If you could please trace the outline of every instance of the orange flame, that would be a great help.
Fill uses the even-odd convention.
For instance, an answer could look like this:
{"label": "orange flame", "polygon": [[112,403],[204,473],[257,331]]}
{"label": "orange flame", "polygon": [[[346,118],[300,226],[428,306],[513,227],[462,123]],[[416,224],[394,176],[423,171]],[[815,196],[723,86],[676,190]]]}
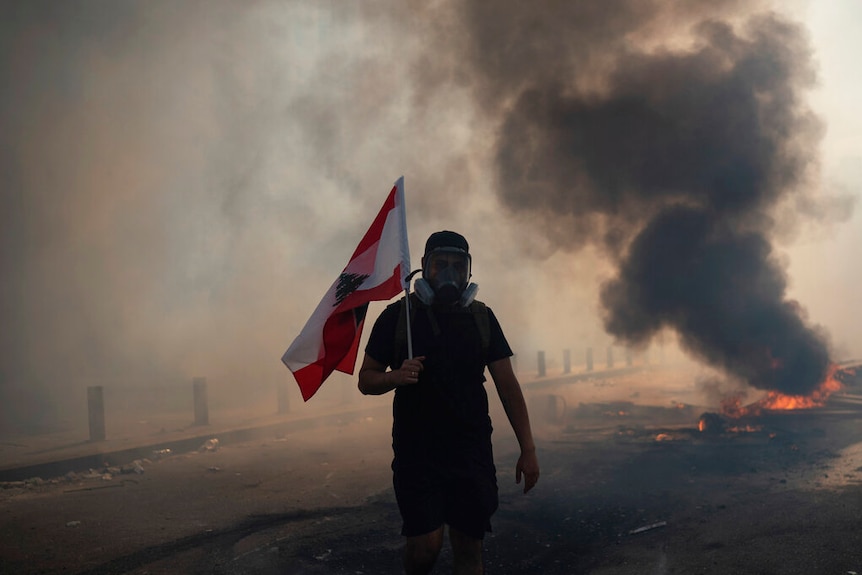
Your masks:
{"label": "orange flame", "polygon": [[836,365],[831,365],[824,381],[810,394],[806,396],[794,395],[787,395],[776,392],[771,392],[760,402],[762,409],[777,410],[784,410],[807,409],[823,406],[831,394],[841,389],[842,385],[834,377],[838,369]]}
{"label": "orange flame", "polygon": [[825,378],[815,390],[808,395],[789,395],[774,391],[768,392],[767,396],[752,404],[744,406],[739,398],[725,398],[721,403],[721,410],[724,415],[734,418],[739,418],[745,416],[757,416],[764,410],[787,410],[808,409],[823,406],[829,397],[833,393],[841,389],[842,385],[835,377],[839,366],[831,365],[828,370]]}

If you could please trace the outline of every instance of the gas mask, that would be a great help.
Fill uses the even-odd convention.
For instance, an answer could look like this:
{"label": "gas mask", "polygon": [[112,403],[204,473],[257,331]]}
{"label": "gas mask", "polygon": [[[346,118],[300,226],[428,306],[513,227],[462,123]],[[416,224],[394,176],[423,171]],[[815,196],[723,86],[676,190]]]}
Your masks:
{"label": "gas mask", "polygon": [[425,256],[421,279],[417,280],[414,285],[417,296],[426,304],[439,303],[445,305],[458,305],[462,307],[470,306],[478,290],[477,284],[467,282],[471,276],[471,256],[466,252],[456,248],[442,247],[432,251]]}

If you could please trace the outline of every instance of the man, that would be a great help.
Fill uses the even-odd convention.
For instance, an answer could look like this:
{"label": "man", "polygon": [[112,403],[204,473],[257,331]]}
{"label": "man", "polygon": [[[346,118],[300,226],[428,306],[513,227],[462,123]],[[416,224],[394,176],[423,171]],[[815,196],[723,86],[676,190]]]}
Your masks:
{"label": "man", "polygon": [[[539,468],[525,400],[510,361],[512,352],[495,316],[483,303],[473,301],[477,285],[467,283],[471,276],[471,257],[466,239],[453,231],[440,231],[428,237],[422,262],[422,278],[415,281],[408,317],[404,299],[387,307],[376,321],[366,348],[358,385],[363,394],[380,395],[395,389],[393,408],[393,485],[403,521],[402,533],[406,538],[404,566],[407,575],[429,574],[443,545],[444,526],[448,524],[456,574],[482,574],[482,540],[498,504],[496,476],[491,443],[491,429],[484,373],[487,367],[522,450],[515,469],[517,484],[524,476],[524,492],[530,491],[539,478]],[[410,326],[414,357],[408,357],[406,338],[407,318]]]}

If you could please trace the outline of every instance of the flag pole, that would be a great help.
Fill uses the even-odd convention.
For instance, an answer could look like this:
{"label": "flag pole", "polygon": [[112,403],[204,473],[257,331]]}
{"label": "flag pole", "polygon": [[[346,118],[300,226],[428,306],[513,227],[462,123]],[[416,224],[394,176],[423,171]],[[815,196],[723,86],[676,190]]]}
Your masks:
{"label": "flag pole", "polygon": [[[396,183],[399,199],[402,206],[401,217],[400,221],[401,233],[404,244],[404,250],[402,253],[402,260],[406,265],[405,271],[410,269],[409,245],[406,216],[406,205],[404,191],[404,176],[402,175]],[[408,273],[403,279],[402,282],[405,294],[408,359],[413,359],[413,353],[410,305],[410,283],[413,276],[421,270],[416,270]]]}
{"label": "flag pole", "polygon": [[409,288],[405,288],[406,316],[407,345],[408,353],[408,359],[413,359],[414,355],[413,354],[412,336],[410,306],[410,293]]}

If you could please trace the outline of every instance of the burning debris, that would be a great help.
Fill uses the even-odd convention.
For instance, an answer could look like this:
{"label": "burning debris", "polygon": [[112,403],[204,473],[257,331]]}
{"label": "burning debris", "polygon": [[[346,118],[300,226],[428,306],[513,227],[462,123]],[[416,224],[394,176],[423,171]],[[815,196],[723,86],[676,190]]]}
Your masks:
{"label": "burning debris", "polygon": [[723,433],[726,429],[725,419],[720,414],[712,412],[707,412],[702,414],[698,422],[698,430],[702,432],[711,433]]}
{"label": "burning debris", "polygon": [[831,364],[826,378],[808,395],[789,395],[770,390],[761,400],[744,405],[739,397],[727,397],[722,400],[720,413],[708,412],[701,415],[698,422],[698,430],[705,433],[750,432],[761,431],[763,426],[747,423],[741,423],[741,420],[756,418],[764,414],[800,410],[808,410],[824,407],[833,395],[845,388],[845,382],[854,382],[856,367],[841,367]]}
{"label": "burning debris", "polygon": [[736,425],[730,422],[729,418],[720,414],[711,412],[707,412],[702,414],[698,422],[698,431],[709,434],[738,433],[753,433],[763,431],[762,425],[752,425],[748,424],[742,425]]}
{"label": "burning debris", "polygon": [[812,392],[806,395],[790,395],[770,390],[765,397],[758,401],[748,405],[744,405],[736,398],[726,398],[722,403],[722,413],[733,418],[738,418],[746,416],[756,416],[765,411],[771,411],[805,409],[823,406],[831,395],[843,387],[835,376],[838,371],[838,367],[833,365],[828,368],[828,375]]}

